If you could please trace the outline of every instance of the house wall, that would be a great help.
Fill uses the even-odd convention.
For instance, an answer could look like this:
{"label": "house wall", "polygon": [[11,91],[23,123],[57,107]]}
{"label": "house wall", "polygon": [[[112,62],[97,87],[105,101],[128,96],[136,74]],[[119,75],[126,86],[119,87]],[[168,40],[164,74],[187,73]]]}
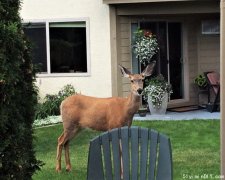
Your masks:
{"label": "house wall", "polygon": [[22,4],[21,12],[21,16],[25,21],[30,20],[30,21],[35,20],[46,19],[50,20],[61,19],[72,19],[87,18],[90,24],[89,28],[90,48],[90,74],[87,76],[79,76],[79,77],[71,75],[64,77],[51,77],[46,75],[45,77],[37,77],[37,84],[40,90],[40,94],[43,98],[43,96],[48,93],[55,93],[59,91],[64,85],[68,84],[72,84],[77,90],[83,94],[100,97],[112,96],[112,91],[111,62],[110,39],[110,29],[109,10],[109,6],[103,3],[99,0],[83,0],[78,2],[73,0],[68,0],[64,2],[60,0],[24,0]]}
{"label": "house wall", "polygon": [[[203,15],[195,19],[190,19],[188,22],[188,50],[189,70],[190,74],[189,72],[190,78],[189,76],[190,84],[190,98],[191,104],[194,104],[198,102],[201,104],[205,104],[208,101],[206,93],[202,93],[198,95],[198,89],[194,83],[194,80],[196,76],[205,72],[209,71],[213,71],[220,72],[220,45],[219,34],[217,35],[202,34],[201,31],[201,21],[206,19],[210,17],[206,16],[206,17]],[[215,14],[214,18],[218,18],[217,14],[216,16]]]}
{"label": "house wall", "polygon": [[[119,37],[117,47],[118,45],[118,58],[119,64],[120,64],[128,69],[132,72],[131,59],[131,51],[130,28],[130,18],[125,16],[120,16],[122,17],[118,17],[118,31]],[[120,90],[119,95],[123,97],[127,97],[130,91],[130,82],[128,78],[121,77],[121,75],[117,77],[119,77],[119,81],[118,82],[120,87],[122,87],[118,90]]]}
{"label": "house wall", "polygon": [[186,56],[189,69],[189,103],[192,104],[196,104],[198,101],[198,94],[196,93],[198,90],[195,84],[194,85],[194,80],[198,73],[198,33],[198,22],[195,22],[191,20],[189,20],[186,22],[187,34],[187,58]]}
{"label": "house wall", "polygon": [[[168,2],[168,0],[107,0],[103,0],[103,3],[110,4],[116,4],[131,3],[139,3],[154,2]],[[194,1],[192,0],[169,0],[171,2],[175,2],[190,1]]]}
{"label": "house wall", "polygon": [[220,49],[220,45],[219,40],[220,36],[218,35],[205,35],[199,34],[198,39],[198,60],[199,58],[198,65],[198,73],[200,73],[208,71],[214,71],[219,72],[220,70]]}

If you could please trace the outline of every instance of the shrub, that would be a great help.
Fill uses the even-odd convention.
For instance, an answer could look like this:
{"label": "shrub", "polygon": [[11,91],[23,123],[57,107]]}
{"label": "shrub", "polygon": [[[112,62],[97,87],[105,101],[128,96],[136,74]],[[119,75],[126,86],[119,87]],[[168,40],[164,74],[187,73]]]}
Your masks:
{"label": "shrub", "polygon": [[205,88],[207,86],[207,82],[206,78],[204,74],[200,74],[194,79],[194,83],[200,87],[201,88]]}
{"label": "shrub", "polygon": [[31,62],[31,53],[30,46],[27,42],[22,31],[22,27],[21,20],[19,16],[20,1],[18,0],[11,1],[5,0],[1,0],[0,3],[0,108],[0,179],[31,179],[36,170],[40,169],[41,162],[36,159],[33,144],[33,131],[32,126],[34,119],[35,109],[34,109],[37,103],[37,92],[34,85],[35,75],[34,69]]}
{"label": "shrub", "polygon": [[47,117],[48,116],[59,115],[60,113],[60,105],[61,103],[65,98],[74,94],[76,94],[76,92],[73,86],[71,85],[65,85],[58,93],[54,95],[51,95],[47,94],[44,99],[44,102],[39,104],[36,111],[36,119],[42,119]]}

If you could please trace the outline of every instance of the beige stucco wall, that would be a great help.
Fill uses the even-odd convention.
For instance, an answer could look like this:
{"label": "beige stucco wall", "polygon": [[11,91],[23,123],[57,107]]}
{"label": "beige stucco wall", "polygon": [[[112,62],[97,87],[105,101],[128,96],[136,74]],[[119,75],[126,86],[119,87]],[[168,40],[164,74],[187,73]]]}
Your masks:
{"label": "beige stucco wall", "polygon": [[83,0],[78,2],[73,0],[62,1],[60,0],[23,0],[22,6],[21,13],[22,18],[26,21],[27,19],[31,20],[46,19],[50,20],[53,19],[71,19],[88,18],[90,26],[89,31],[90,45],[89,43],[90,51],[90,75],[83,77],[50,77],[46,76],[46,77],[37,78],[37,84],[40,90],[41,97],[47,93],[55,93],[65,85],[68,84],[73,84],[76,89],[83,94],[100,97],[106,97],[112,95],[111,68],[110,40],[110,32],[109,9],[109,5],[103,4],[101,0]]}

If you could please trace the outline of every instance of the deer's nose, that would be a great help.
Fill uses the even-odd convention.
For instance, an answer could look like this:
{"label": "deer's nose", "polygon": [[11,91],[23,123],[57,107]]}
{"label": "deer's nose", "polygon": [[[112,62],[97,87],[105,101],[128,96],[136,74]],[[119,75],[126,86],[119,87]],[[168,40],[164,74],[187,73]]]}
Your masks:
{"label": "deer's nose", "polygon": [[137,91],[140,96],[143,91],[143,89],[139,88]]}

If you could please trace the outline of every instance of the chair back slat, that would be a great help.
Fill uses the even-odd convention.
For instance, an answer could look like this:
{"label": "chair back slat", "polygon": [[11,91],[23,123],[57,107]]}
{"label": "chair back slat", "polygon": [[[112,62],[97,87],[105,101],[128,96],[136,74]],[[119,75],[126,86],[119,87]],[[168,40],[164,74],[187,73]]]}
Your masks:
{"label": "chair back slat", "polygon": [[104,159],[105,171],[105,176],[107,180],[111,180],[113,179],[112,166],[111,154],[110,141],[110,135],[107,131],[102,137],[102,143],[103,155]]}
{"label": "chair back slat", "polygon": [[[88,172],[87,179],[90,180],[94,180],[98,179],[99,180],[103,180],[104,178],[103,168],[101,151],[101,147],[99,141],[100,141],[99,138],[100,137],[96,138],[92,141],[90,143],[89,155],[88,166]],[[93,167],[93,161],[95,165]]]}
{"label": "chair back slat", "polygon": [[[157,176],[156,180],[172,180],[172,156],[171,151],[170,140],[165,136],[161,134],[160,133],[159,140],[160,138],[159,149],[159,155],[157,171]],[[167,164],[167,166],[164,165]]]}
{"label": "chair back slat", "polygon": [[129,142],[129,129],[127,127],[123,127],[122,129],[121,127],[121,137],[122,151],[123,167],[123,175],[124,179],[130,179],[130,159]]}
{"label": "chair back slat", "polygon": [[103,133],[99,136],[94,139],[90,142],[88,165],[87,180],[121,180],[121,172],[123,172],[123,180],[130,180],[128,179],[136,180],[138,179],[143,180],[172,180],[172,157],[170,141],[168,137],[159,133],[156,131],[145,128],[135,127],[128,128],[129,127],[117,128],[107,132]]}
{"label": "chair back slat", "polygon": [[139,144],[140,142],[140,178],[141,180],[143,179],[145,180],[147,176],[147,167],[148,153],[149,139],[148,130],[147,128],[143,128],[139,133],[141,134],[140,140]]}
{"label": "chair back slat", "polygon": [[114,129],[111,131],[112,141],[112,145],[113,157],[114,177],[116,180],[120,180],[121,179],[120,174],[121,169],[120,156],[120,152],[119,137],[119,129]]}
{"label": "chair back slat", "polygon": [[151,180],[155,180],[155,174],[156,164],[157,156],[158,140],[158,132],[152,130],[148,132],[151,134],[149,134],[150,136],[150,157],[149,162],[150,160],[149,164],[150,163],[148,176],[149,178],[147,179]]}
{"label": "chair back slat", "polygon": [[131,166],[132,180],[136,180],[138,177],[138,170],[139,165],[138,161],[139,149],[139,144],[138,139],[139,141],[138,134],[138,127],[134,127],[131,132],[131,138],[130,136],[131,140]]}

